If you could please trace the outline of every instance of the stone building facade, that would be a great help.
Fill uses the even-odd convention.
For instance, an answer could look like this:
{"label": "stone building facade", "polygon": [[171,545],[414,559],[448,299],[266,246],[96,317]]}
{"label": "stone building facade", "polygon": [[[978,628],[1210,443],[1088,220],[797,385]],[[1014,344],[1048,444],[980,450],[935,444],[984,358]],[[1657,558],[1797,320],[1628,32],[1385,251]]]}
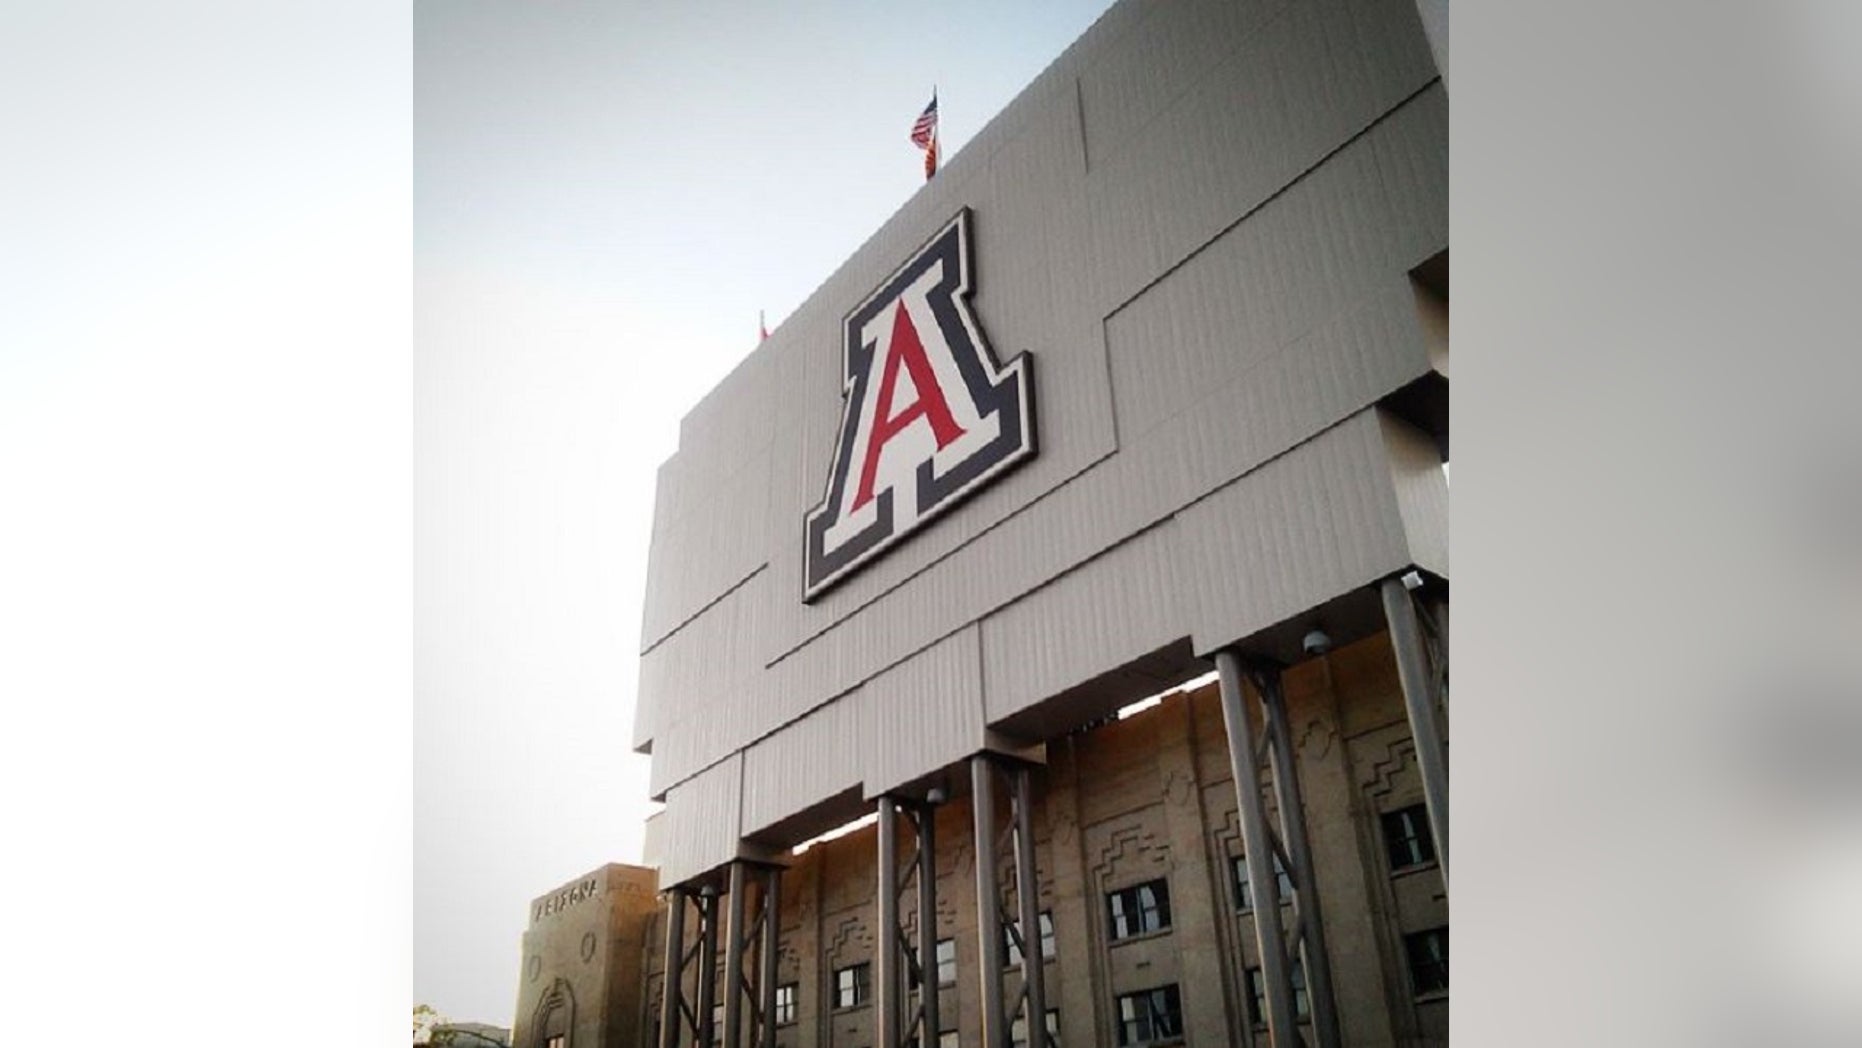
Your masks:
{"label": "stone building facade", "polygon": [[[1192,692],[1172,692],[1157,706],[1050,741],[1036,783],[1036,848],[1049,1018],[1061,1045],[1266,1045],[1255,932],[1217,686],[1211,683]],[[1378,634],[1287,669],[1285,679],[1343,1044],[1354,1046],[1419,1046],[1447,1044],[1447,902],[1444,881],[1434,860],[1413,743],[1388,636]],[[782,877],[777,1042],[784,1047],[873,1045],[877,861],[875,831],[870,827],[813,846],[792,858]],[[958,792],[938,812],[937,942],[942,1045],[979,1046],[981,1019],[973,833],[968,799]],[[637,960],[645,981],[624,1037],[599,1044],[658,1044],[666,915],[656,911]],[[908,941],[920,941],[908,913]]]}
{"label": "stone building facade", "polygon": [[511,1041],[512,1048],[559,1048],[631,1045],[638,1043],[637,1018],[642,1008],[643,957],[654,949],[650,932],[658,906],[655,870],[610,863],[531,901],[529,926],[523,937],[519,990]]}

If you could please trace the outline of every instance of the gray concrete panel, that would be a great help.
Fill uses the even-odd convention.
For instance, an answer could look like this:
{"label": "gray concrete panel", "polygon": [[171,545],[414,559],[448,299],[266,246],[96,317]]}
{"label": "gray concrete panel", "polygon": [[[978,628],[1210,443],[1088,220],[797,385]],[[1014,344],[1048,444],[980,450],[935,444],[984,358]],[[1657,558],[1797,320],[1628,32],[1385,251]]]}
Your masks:
{"label": "gray concrete panel", "polygon": [[660,841],[660,885],[674,886],[709,871],[737,856],[739,848],[743,757],[738,754],[669,789],[660,822],[665,831]]}
{"label": "gray concrete panel", "polygon": [[1392,461],[1380,411],[1361,412],[1179,514],[1183,571],[1194,615],[1192,636],[1196,652],[1204,655],[1276,625],[1336,595],[1368,585],[1411,564],[1413,557],[1391,477],[1400,466]]}
{"label": "gray concrete panel", "polygon": [[859,694],[859,747],[865,795],[870,799],[985,748],[979,631],[973,626],[953,634],[910,659],[877,676]]}

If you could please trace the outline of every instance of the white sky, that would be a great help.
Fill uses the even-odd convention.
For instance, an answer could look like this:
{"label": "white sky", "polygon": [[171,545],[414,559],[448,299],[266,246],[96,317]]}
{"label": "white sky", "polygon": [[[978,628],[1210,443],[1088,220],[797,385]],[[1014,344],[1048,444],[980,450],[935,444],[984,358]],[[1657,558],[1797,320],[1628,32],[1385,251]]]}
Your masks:
{"label": "white sky", "polygon": [[414,6],[414,998],[455,1019],[510,1024],[528,900],[604,862],[637,860],[645,802],[645,760],[628,752],[655,469],[676,447],[678,419],[755,344],[759,308],[774,328],[922,184],[921,162],[907,131],[937,84],[945,155],[955,152],[1108,7],[1108,0],[999,4],[518,4],[447,1]]}

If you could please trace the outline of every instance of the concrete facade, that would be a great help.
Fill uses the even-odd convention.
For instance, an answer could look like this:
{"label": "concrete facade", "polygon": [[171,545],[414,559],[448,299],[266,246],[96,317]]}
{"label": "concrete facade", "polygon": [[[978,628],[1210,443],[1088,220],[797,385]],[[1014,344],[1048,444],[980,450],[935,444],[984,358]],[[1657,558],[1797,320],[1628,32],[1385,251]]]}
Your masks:
{"label": "concrete facade", "polygon": [[[1036,783],[1036,845],[1040,909],[1052,915],[1054,956],[1047,964],[1047,998],[1064,1045],[1119,1045],[1116,999],[1121,995],[1174,984],[1182,1005],[1183,1036],[1156,1043],[1266,1045],[1266,1035],[1249,1000],[1247,971],[1259,964],[1252,915],[1238,910],[1232,860],[1241,854],[1237,809],[1216,685],[1170,694],[1159,706],[1052,740]],[[1388,638],[1379,634],[1288,669],[1285,684],[1332,964],[1343,1043],[1354,1046],[1432,1046],[1447,1044],[1447,989],[1416,992],[1405,937],[1448,926],[1446,890],[1433,862],[1392,867],[1382,817],[1421,805],[1422,790]],[[838,1009],[833,1006],[835,972],[875,960],[876,840],[870,826],[793,855],[783,878],[778,982],[795,988],[795,1015],[777,1031],[783,1047],[874,1045],[874,1004]],[[954,940],[957,978],[939,990],[946,1045],[979,1046],[981,1024],[972,827],[969,800],[960,790],[939,811],[937,938]],[[1172,915],[1170,929],[1113,942],[1108,929],[1107,894],[1155,879],[1167,881]],[[665,914],[659,912],[646,939],[643,1004],[622,1044],[655,1044],[663,989]]]}
{"label": "concrete facade", "polygon": [[530,924],[523,937],[519,990],[511,1041],[512,1048],[555,1048],[633,1045],[643,984],[642,956],[648,949],[653,915],[659,911],[655,870],[610,863],[531,901]]}

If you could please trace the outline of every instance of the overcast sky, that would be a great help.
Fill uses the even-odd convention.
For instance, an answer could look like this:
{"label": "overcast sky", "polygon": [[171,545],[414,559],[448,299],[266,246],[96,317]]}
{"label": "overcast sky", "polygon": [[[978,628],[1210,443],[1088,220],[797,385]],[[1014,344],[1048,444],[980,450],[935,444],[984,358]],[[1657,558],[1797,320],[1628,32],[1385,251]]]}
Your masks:
{"label": "overcast sky", "polygon": [[759,308],[775,327],[923,184],[921,161],[907,133],[936,85],[946,154],[954,153],[1100,15],[1108,0],[1002,4],[493,3],[450,0],[416,3],[414,32],[415,624],[414,997],[455,1019],[511,1023],[528,900],[607,861],[637,861],[646,804],[645,760],[628,752],[655,469],[676,447],[679,417],[755,345]]}

